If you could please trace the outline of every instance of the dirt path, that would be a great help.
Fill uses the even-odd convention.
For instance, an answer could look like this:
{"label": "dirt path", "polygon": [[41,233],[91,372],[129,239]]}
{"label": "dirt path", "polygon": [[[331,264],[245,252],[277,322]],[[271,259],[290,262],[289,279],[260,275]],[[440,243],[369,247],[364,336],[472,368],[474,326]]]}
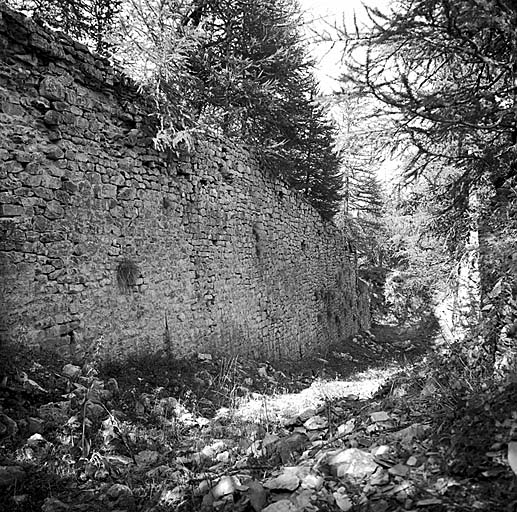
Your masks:
{"label": "dirt path", "polygon": [[508,405],[512,392],[506,389],[497,396],[477,396],[477,403],[468,402],[462,392],[453,401],[430,372],[427,362],[437,341],[435,325],[427,324],[410,330],[381,325],[343,345],[299,362],[259,363],[233,358],[217,359],[202,353],[181,362],[159,357],[132,361],[122,367],[105,368],[99,375],[91,368],[26,367],[18,360],[15,374],[3,381],[3,415],[12,417],[21,428],[3,438],[0,455],[0,493],[12,511],[81,512],[239,511],[243,512],[388,511],[511,510],[517,497],[511,486],[513,476],[505,460],[506,438],[513,421]]}

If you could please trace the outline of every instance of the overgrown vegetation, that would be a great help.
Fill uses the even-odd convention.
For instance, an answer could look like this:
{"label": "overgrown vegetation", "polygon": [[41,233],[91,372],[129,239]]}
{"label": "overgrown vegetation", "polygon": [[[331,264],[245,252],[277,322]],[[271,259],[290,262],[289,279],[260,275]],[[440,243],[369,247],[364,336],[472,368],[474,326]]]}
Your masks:
{"label": "overgrown vegetation", "polygon": [[[398,279],[408,283],[403,295],[428,300],[425,294],[436,289],[439,275],[455,294],[462,278],[470,278],[470,317],[461,320],[470,324],[469,340],[462,343],[469,364],[476,365],[484,379],[500,357],[513,359],[513,355],[502,356],[502,344],[512,351],[502,335],[514,321],[516,311],[512,306],[505,307],[503,315],[493,302],[502,292],[511,305],[517,289],[515,279],[504,262],[510,260],[512,248],[500,241],[515,231],[513,213],[517,123],[516,115],[515,60],[517,10],[512,2],[465,0],[452,4],[441,0],[399,1],[392,3],[391,12],[368,8],[372,29],[350,35],[343,27],[340,34],[347,42],[343,84],[349,95],[362,95],[373,108],[370,117],[388,125],[392,140],[390,147],[405,159],[405,189],[399,198],[391,201],[387,224],[391,230],[388,252],[395,257]],[[405,305],[403,309],[409,312],[413,306]]]}
{"label": "overgrown vegetation", "polygon": [[[128,359],[124,364],[98,365],[94,358],[81,367],[61,362],[57,356],[35,365],[32,354],[7,354],[9,364],[2,368],[0,428],[12,422],[17,426],[9,432],[1,430],[0,493],[8,510],[58,512],[121,510],[154,512],[233,511],[249,512],[339,510],[362,512],[426,509],[436,511],[504,510],[503,504],[514,503],[517,498],[505,460],[506,442],[517,421],[507,406],[515,387],[496,390],[480,385],[475,375],[457,374],[458,353],[455,358],[439,355],[440,338],[435,338],[433,327],[424,324],[421,330],[381,329],[300,362],[258,362],[199,353],[182,361],[159,355]],[[368,368],[366,373],[351,375],[351,371]],[[426,354],[435,339],[435,352]]]}
{"label": "overgrown vegetation", "polygon": [[305,195],[326,220],[330,220],[339,211],[342,185],[340,161],[335,148],[335,129],[326,109],[318,99],[317,85],[313,76],[314,65],[309,56],[302,29],[302,14],[296,0],[150,0],[101,0],[91,1],[14,0],[13,5],[26,11],[46,24],[79,38],[111,59],[140,84],[146,95],[152,98],[158,130],[155,136],[156,147],[165,150],[191,149],[197,137],[209,132],[236,139],[254,149],[263,164]]}

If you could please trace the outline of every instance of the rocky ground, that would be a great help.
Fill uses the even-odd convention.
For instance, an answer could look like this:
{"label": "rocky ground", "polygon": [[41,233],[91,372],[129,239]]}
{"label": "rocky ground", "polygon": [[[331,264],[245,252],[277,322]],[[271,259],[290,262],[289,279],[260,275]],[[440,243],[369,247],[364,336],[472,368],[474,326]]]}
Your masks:
{"label": "rocky ground", "polygon": [[81,367],[49,359],[34,363],[30,356],[8,355],[0,369],[0,510],[19,512],[134,512],[187,511],[296,512],[327,511],[517,511],[517,496],[513,475],[506,458],[507,446],[517,422],[516,385],[494,389],[474,389],[467,379],[456,380],[437,354],[444,347],[429,324],[413,331],[383,326],[302,362],[256,362],[198,353],[178,362],[165,354],[102,368],[92,362]]}

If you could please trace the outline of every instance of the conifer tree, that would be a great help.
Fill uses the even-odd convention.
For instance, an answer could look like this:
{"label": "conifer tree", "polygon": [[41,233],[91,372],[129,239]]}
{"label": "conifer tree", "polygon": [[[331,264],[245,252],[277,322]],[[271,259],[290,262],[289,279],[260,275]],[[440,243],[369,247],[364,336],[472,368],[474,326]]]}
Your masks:
{"label": "conifer tree", "polygon": [[[497,224],[494,239],[503,240],[516,230],[511,214],[501,215],[501,211],[511,212],[513,205],[506,199],[500,202],[495,192],[511,190],[517,173],[516,144],[517,140],[516,91],[517,5],[512,0],[395,0],[391,13],[383,13],[375,9],[369,11],[374,23],[373,29],[350,44],[348,56],[364,56],[363,61],[348,65],[346,80],[381,102],[394,121],[399,142],[407,143],[414,156],[406,176],[429,178],[425,170],[453,168],[440,199],[443,207],[434,224],[446,240],[463,241],[462,253],[476,252],[471,261],[478,265],[481,285],[473,300],[481,305],[482,322],[472,322],[474,332],[466,354],[480,376],[494,369],[505,319],[498,312],[502,303],[515,299],[511,293],[499,293],[505,287],[516,290],[515,281],[505,266],[509,251],[500,244],[498,249],[504,256],[492,257],[496,245],[484,231],[490,224]],[[515,358],[515,353],[509,353],[510,359]]]}
{"label": "conifer tree", "polygon": [[283,155],[284,165],[280,161],[280,167],[284,169],[284,175],[293,188],[302,191],[319,211],[324,219],[329,220],[341,209],[343,194],[343,180],[342,159],[336,146],[337,128],[330,118],[328,110],[324,103],[318,101],[318,94],[317,85],[313,76],[309,75],[307,79],[308,88],[298,90],[297,107],[290,110],[295,116],[292,121],[293,127],[293,137],[286,147]]}

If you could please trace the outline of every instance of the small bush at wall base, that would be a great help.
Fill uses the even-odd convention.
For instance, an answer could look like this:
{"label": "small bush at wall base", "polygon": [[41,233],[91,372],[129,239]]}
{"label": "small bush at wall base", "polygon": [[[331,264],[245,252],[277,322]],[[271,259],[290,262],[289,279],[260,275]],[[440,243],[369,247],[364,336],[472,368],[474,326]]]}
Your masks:
{"label": "small bush at wall base", "polygon": [[124,259],[118,264],[117,271],[117,283],[120,289],[124,291],[128,291],[132,289],[136,284],[137,279],[140,275],[140,271],[136,263],[129,259]]}

